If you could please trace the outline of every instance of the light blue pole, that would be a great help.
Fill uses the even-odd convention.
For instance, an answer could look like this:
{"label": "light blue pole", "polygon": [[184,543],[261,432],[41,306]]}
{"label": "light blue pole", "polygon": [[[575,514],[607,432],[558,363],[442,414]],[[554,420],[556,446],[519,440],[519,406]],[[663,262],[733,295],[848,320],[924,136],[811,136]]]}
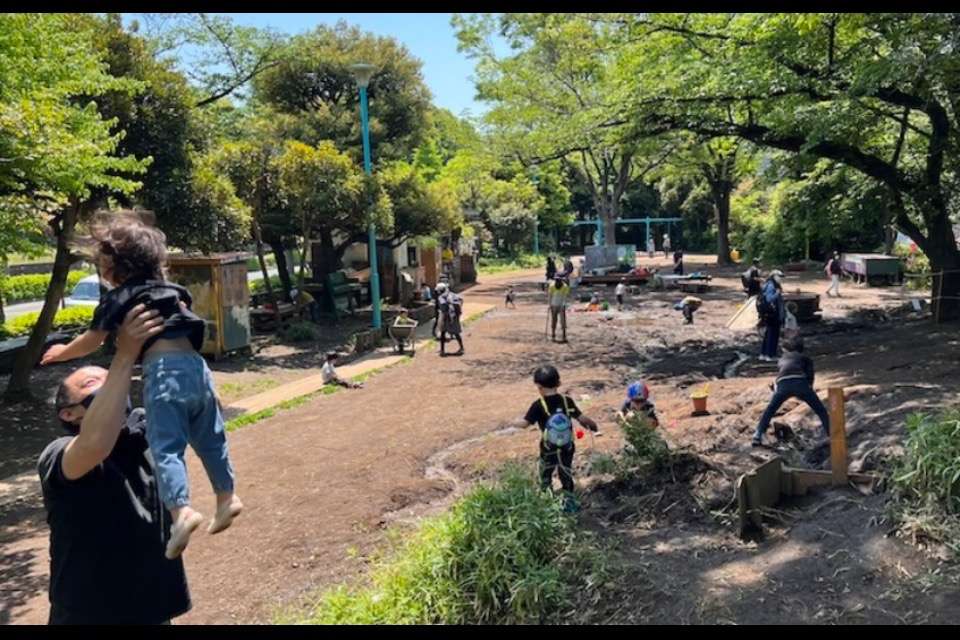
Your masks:
{"label": "light blue pole", "polygon": [[[381,309],[379,277],[377,263],[377,251],[375,226],[372,217],[368,229],[368,241],[370,269],[370,292],[372,308],[372,326],[376,329],[381,328]],[[360,97],[364,170],[368,176],[372,174],[372,168],[369,135],[367,90],[365,86],[360,86]]]}
{"label": "light blue pole", "polygon": [[535,217],[534,224],[533,249],[534,255],[540,255],[539,242],[539,220]]}

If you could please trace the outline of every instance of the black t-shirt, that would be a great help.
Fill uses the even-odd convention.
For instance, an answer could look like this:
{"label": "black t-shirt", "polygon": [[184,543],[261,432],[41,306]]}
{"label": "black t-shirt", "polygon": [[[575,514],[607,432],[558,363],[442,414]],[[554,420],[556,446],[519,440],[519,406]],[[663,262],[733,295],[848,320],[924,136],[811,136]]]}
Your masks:
{"label": "black t-shirt", "polygon": [[842,267],[838,259],[831,259],[829,266],[829,271],[831,275],[838,275],[842,274]]}
{"label": "black t-shirt", "polygon": [[[557,394],[549,396],[542,397],[543,402],[539,399],[532,403],[525,416],[525,420],[529,424],[537,423],[541,431],[545,430],[547,421],[558,409],[562,412],[565,412],[572,419],[579,418],[582,414],[572,398]],[[548,413],[544,412],[543,403],[547,405]],[[566,398],[566,405],[564,405],[563,398]]]}
{"label": "black t-shirt", "polygon": [[188,307],[192,306],[192,299],[188,291],[184,288],[169,282],[154,280],[135,280],[126,282],[108,292],[95,310],[91,324],[91,329],[114,332],[119,328],[129,310],[142,302],[149,309],[157,309],[164,319],[164,328],[162,332],[146,341],[142,351],[146,351],[157,339],[173,339],[179,337],[188,337],[195,349],[199,351],[203,343],[204,329],[204,321],[191,311],[183,309],[178,302],[183,301]]}
{"label": "black t-shirt", "polygon": [[191,606],[182,559],[168,560],[163,556],[172,518],[159,499],[154,468],[144,433],[144,411],[138,408],[129,416],[113,450],[104,461],[81,478],[69,480],[62,473],[62,457],[71,436],[62,437],[49,444],[40,456],[38,468],[50,532],[50,624],[156,624],[186,613]]}

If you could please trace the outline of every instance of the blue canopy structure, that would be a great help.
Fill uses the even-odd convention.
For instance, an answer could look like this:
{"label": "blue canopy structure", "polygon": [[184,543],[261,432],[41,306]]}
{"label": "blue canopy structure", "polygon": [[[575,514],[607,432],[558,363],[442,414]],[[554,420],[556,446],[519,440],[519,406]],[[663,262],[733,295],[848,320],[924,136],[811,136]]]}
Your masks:
{"label": "blue canopy structure", "polygon": [[[649,241],[650,237],[650,225],[653,223],[667,223],[669,233],[671,224],[675,222],[682,222],[682,218],[677,217],[667,218],[658,218],[646,217],[644,218],[622,218],[616,220],[616,224],[645,224],[645,242]],[[591,220],[582,220],[573,222],[571,226],[594,225],[596,228],[596,243],[600,245],[604,244],[604,233],[602,220],[597,219]]]}

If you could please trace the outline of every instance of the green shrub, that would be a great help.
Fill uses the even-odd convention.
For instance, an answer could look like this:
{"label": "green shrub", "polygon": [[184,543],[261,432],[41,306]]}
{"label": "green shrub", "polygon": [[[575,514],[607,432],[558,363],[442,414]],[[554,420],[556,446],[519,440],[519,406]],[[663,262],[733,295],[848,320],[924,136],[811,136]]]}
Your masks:
{"label": "green shrub", "polygon": [[929,290],[932,285],[932,269],[928,258],[922,251],[911,252],[908,246],[900,245],[896,245],[893,252],[895,256],[899,257],[903,260],[904,268],[904,272],[913,276],[921,276],[907,278],[905,281],[908,288],[916,290]]}
{"label": "green shrub", "polygon": [[[265,293],[266,289],[265,282],[263,278],[251,281],[249,288],[251,295]],[[275,294],[279,294],[282,290],[282,282],[279,276],[270,276],[270,282]]]}
{"label": "green shrub", "polygon": [[589,534],[579,531],[574,518],[563,513],[559,498],[540,490],[532,469],[510,466],[494,484],[478,486],[458,501],[447,513],[427,519],[374,566],[370,587],[355,589],[341,587],[325,593],[311,612],[299,621],[314,624],[540,623],[562,621],[573,614],[577,597],[591,597],[583,592],[595,591],[605,573],[604,556]]}
{"label": "green shrub", "polygon": [[[94,307],[72,307],[65,309],[58,310],[54,318],[52,326],[52,330],[77,329],[86,328],[91,323]],[[2,326],[1,336],[9,338],[25,336],[31,333],[39,317],[39,312],[31,312],[8,321]]]}
{"label": "green shrub", "polygon": [[[546,256],[533,254],[519,254],[519,255],[508,257],[480,257],[478,268],[479,273],[488,275],[498,273],[544,267],[545,269],[546,261]],[[557,266],[562,268],[562,264]]]}
{"label": "green shrub", "polygon": [[283,339],[289,342],[305,342],[317,340],[320,337],[319,330],[315,324],[308,322],[298,322],[292,324],[282,331],[282,335]]}
{"label": "green shrub", "polygon": [[904,454],[895,465],[892,481],[897,499],[894,504],[894,514],[899,522],[901,534],[907,534],[916,541],[932,540],[943,544],[960,557],[960,408],[953,408],[935,416],[920,414],[911,415],[906,422],[907,437]]}
{"label": "green shrub", "polygon": [[[40,300],[45,297],[51,278],[51,274],[27,274],[25,275],[7,276],[0,279],[0,292],[6,304],[13,304],[19,302]],[[79,281],[91,273],[80,270],[69,271],[67,278],[66,293],[68,294]]]}
{"label": "green shrub", "polygon": [[934,417],[922,414],[911,415],[906,422],[907,437],[905,454],[901,459],[894,477],[895,486],[904,494],[917,501],[932,500],[946,512],[952,514],[960,514],[960,409],[953,409]]}
{"label": "green shrub", "polygon": [[621,421],[621,426],[623,430],[626,443],[624,449],[624,462],[630,467],[639,467],[645,471],[655,471],[665,466],[670,461],[670,449],[656,428],[652,426],[646,417],[638,414],[634,414]]}

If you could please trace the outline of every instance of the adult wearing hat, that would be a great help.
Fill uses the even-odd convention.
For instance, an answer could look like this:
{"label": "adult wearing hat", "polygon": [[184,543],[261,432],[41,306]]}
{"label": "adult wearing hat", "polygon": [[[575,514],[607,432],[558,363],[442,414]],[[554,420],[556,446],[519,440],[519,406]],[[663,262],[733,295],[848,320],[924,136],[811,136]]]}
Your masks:
{"label": "adult wearing hat", "polygon": [[782,288],[783,272],[779,270],[774,270],[767,279],[760,294],[757,299],[757,309],[761,324],[764,328],[764,336],[759,360],[770,362],[777,360],[779,344],[780,332],[786,317]]}

